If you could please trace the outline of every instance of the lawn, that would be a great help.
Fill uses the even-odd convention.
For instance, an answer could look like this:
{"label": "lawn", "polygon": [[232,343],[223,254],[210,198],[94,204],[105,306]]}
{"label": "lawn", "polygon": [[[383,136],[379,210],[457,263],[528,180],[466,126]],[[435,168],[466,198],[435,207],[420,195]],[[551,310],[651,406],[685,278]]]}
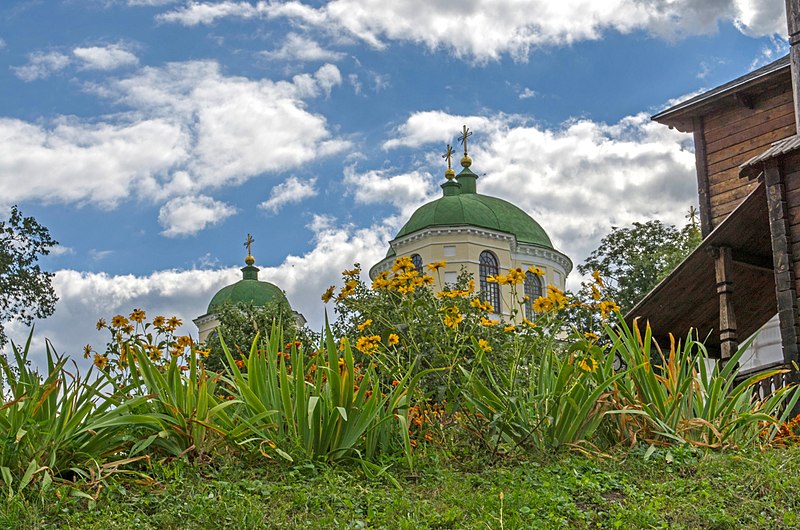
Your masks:
{"label": "lawn", "polygon": [[376,529],[477,528],[671,528],[764,529],[797,528],[800,523],[800,448],[718,453],[679,448],[657,450],[647,458],[643,447],[605,457],[563,453],[519,460],[489,460],[473,448],[456,455],[434,450],[419,458],[414,473],[398,463],[381,476],[367,475],[356,465],[242,463],[223,458],[221,467],[178,461],[154,464],[147,470],[150,480],[134,475],[117,474],[96,485],[80,488],[97,500],[78,497],[64,486],[43,497],[33,494],[8,500],[0,517],[0,527],[23,529],[56,528],[128,529],[203,528],[225,529],[260,528],[372,528]]}

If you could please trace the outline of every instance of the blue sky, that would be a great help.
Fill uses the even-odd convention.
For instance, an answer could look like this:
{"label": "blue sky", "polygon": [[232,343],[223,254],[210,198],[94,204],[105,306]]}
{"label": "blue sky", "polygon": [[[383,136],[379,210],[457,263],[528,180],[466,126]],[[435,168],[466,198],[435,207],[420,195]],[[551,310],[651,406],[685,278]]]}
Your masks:
{"label": "blue sky", "polygon": [[[474,131],[470,148],[481,191],[516,202],[540,222],[558,248],[579,264],[612,227],[652,218],[679,224],[696,197],[692,138],[649,121],[649,116],[680,99],[713,87],[786,54],[784,0],[451,1],[409,0],[382,3],[372,0],[294,1],[47,0],[0,4],[0,212],[15,204],[50,228],[60,245],[42,264],[56,273],[55,286],[61,299],[54,316],[37,324],[37,340],[49,337],[59,351],[76,355],[87,342],[101,347],[106,338],[94,330],[95,319],[138,308],[183,317],[188,333],[215,291],[240,276],[246,233],[255,236],[254,253],[263,278],[284,287],[292,304],[318,328],[324,312],[318,295],[355,261],[369,267],[384,255],[387,244],[415,208],[439,195],[444,168],[440,155],[465,123]],[[28,330],[11,324],[11,336],[20,341]]]}

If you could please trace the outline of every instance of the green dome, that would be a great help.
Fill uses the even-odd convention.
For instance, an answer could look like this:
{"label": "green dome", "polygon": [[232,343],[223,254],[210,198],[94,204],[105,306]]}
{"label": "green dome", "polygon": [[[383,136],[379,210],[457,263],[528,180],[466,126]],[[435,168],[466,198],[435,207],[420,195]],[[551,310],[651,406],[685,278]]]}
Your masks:
{"label": "green dome", "polygon": [[396,235],[396,239],[430,227],[439,226],[468,225],[485,228],[514,235],[519,243],[539,246],[554,249],[551,240],[541,226],[530,216],[520,208],[502,199],[476,193],[475,188],[476,175],[466,168],[457,176],[458,182],[448,182],[443,185],[444,196],[420,207]]}
{"label": "green dome", "polygon": [[215,308],[227,302],[234,304],[241,302],[250,302],[257,306],[262,306],[271,303],[279,303],[289,305],[287,298],[281,289],[274,284],[256,279],[259,268],[249,265],[241,269],[243,273],[243,279],[231,285],[226,286],[216,293],[209,304],[207,313],[213,313]]}

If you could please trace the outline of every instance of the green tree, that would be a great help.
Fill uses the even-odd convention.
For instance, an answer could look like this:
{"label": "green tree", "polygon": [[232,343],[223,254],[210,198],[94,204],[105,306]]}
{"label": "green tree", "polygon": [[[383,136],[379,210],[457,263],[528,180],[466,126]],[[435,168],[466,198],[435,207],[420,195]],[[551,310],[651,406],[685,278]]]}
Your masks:
{"label": "green tree", "polygon": [[0,347],[7,342],[4,324],[16,319],[28,325],[36,318],[46,318],[53,313],[58,299],[52,285],[53,274],[42,270],[38,264],[39,257],[49,254],[50,248],[58,244],[51,236],[47,228],[41,225],[32,217],[24,217],[17,207],[13,205],[8,221],[0,221]]}
{"label": "green tree", "polygon": [[317,347],[319,336],[305,326],[299,327],[294,313],[285,303],[270,303],[263,306],[257,306],[252,303],[236,303],[226,302],[215,310],[219,325],[209,336],[203,347],[210,351],[205,363],[206,368],[212,371],[222,371],[227,363],[219,339],[220,335],[235,358],[249,354],[252,343],[258,332],[264,339],[271,331],[274,323],[282,332],[286,342],[299,341],[307,352]]}
{"label": "green tree", "polygon": [[606,285],[608,295],[619,304],[623,313],[629,310],[649,292],[653,287],[679,264],[701,241],[700,231],[693,221],[680,230],[673,225],[666,225],[656,219],[644,223],[636,222],[629,228],[612,227],[612,232],[603,238],[600,245],[577,269],[582,274],[588,274],[598,270]]}

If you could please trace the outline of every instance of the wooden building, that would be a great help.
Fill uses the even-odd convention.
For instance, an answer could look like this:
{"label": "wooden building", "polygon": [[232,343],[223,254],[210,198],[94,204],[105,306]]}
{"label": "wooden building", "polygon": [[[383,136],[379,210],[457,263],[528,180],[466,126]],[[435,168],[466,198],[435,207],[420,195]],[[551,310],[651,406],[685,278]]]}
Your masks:
{"label": "wooden building", "polygon": [[795,46],[800,40],[800,0],[788,0],[791,54],[723,85],[672,107],[654,116],[653,120],[694,135],[701,229],[704,238],[700,246],[627,314],[628,321],[638,318],[649,321],[659,342],[669,341],[669,333],[681,339],[693,330],[704,340],[712,355],[724,361],[736,351],[740,341],[753,334],[776,315],[779,321],[781,354],[774,363],[761,369],[798,362],[800,349],[800,318],[797,295],[800,290],[800,140],[798,122],[797,74],[800,52]]}

